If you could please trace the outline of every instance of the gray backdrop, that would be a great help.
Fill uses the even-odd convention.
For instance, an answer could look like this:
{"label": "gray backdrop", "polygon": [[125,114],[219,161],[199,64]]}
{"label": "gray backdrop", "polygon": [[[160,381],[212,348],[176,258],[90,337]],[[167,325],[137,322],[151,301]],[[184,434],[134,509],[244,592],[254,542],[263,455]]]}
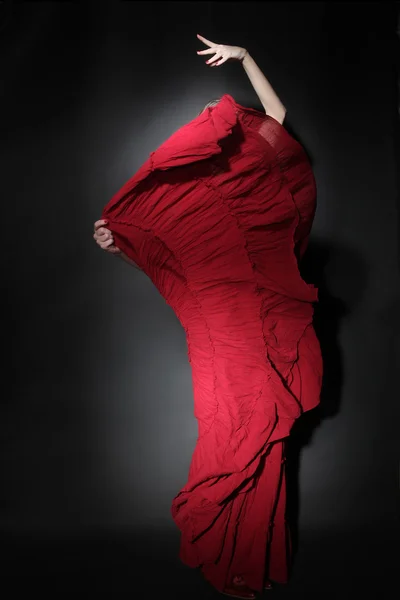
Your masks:
{"label": "gray backdrop", "polygon": [[305,147],[312,161],[318,185],[318,206],[311,244],[302,268],[303,278],[321,287],[315,322],[326,364],[321,409],[305,416],[294,429],[290,447],[289,510],[294,523],[297,560],[292,580],[284,593],[332,588],[344,593],[336,578],[367,589],[387,581],[395,560],[396,491],[398,476],[395,424],[398,413],[399,333],[398,160],[399,148],[396,72],[396,15],[391,3],[249,2],[151,2],[2,4],[0,16],[3,125],[3,270],[6,286],[5,328],[11,328],[11,366],[5,365],[5,381],[11,380],[12,394],[4,392],[1,423],[2,455],[1,533],[8,558],[6,571],[21,585],[68,585],[85,575],[88,584],[117,597],[134,588],[152,558],[156,567],[149,581],[168,576],[177,590],[212,594],[199,578],[181,567],[178,560],[179,535],[170,515],[170,501],[184,483],[197,433],[194,416],[191,378],[184,331],[147,276],[99,249],[92,238],[93,224],[110,198],[170,134],[195,116],[207,101],[228,92],[241,104],[261,108],[242,67],[233,63],[211,70],[197,54],[197,32],[214,41],[247,47],[288,108],[286,126]]}

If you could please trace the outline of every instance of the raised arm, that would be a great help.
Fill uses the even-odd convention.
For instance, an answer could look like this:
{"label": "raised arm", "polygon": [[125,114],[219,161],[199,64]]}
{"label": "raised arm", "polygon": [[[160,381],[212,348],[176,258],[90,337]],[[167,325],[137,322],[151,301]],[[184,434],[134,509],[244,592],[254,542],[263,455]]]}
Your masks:
{"label": "raised arm", "polygon": [[266,113],[274,118],[281,123],[283,123],[286,113],[286,109],[274,90],[272,86],[254,60],[250,55],[246,49],[245,51],[245,55],[242,61],[242,65]]}
{"label": "raised arm", "polygon": [[240,61],[266,113],[274,118],[282,124],[286,114],[286,109],[266,77],[245,48],[214,43],[197,34],[198,39],[210,47],[205,50],[196,52],[200,55],[215,54],[205,63],[213,67],[222,65],[225,61],[232,60]]}

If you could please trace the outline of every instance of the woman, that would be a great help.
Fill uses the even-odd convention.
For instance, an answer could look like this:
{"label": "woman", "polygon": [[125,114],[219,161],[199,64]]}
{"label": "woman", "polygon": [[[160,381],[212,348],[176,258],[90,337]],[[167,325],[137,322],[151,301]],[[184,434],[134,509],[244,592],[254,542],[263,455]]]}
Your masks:
{"label": "woman", "polygon": [[181,559],[189,566],[200,567],[207,580],[218,590],[232,597],[251,598],[274,582],[286,583],[288,577],[290,542],[285,516],[285,466],[284,443],[296,418],[318,405],[322,375],[320,347],[312,325],[313,304],[317,299],[317,288],[301,279],[297,264],[305,252],[316,207],[316,182],[304,150],[284,129],[285,107],[245,48],[217,44],[198,36],[208,48],[197,53],[212,56],[206,63],[215,68],[230,60],[240,61],[266,112],[241,107],[229,94],[206,106],[202,112],[160,146],[103,209],[102,219],[96,222],[94,237],[100,248],[119,256],[146,273],[175,312],[185,330],[192,369],[195,413],[198,423],[198,436],[186,485],[173,500],[172,515],[181,532]]}

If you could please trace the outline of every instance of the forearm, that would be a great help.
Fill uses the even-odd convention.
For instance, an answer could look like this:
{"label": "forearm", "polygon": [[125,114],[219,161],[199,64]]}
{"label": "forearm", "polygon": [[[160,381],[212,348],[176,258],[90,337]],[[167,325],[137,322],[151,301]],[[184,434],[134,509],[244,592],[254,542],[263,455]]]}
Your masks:
{"label": "forearm", "polygon": [[114,255],[120,258],[132,266],[139,270],[141,270],[139,266],[123,252],[122,251]]}
{"label": "forearm", "polygon": [[283,104],[275,92],[273,88],[254,60],[247,51],[246,52],[242,61],[242,65],[266,113],[272,116],[282,123],[286,114],[286,110]]}

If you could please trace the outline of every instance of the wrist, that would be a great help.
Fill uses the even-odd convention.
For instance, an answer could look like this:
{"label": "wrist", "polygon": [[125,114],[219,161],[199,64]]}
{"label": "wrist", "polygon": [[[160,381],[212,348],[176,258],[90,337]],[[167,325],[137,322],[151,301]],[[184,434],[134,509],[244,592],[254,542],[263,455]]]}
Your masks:
{"label": "wrist", "polygon": [[110,252],[113,256],[122,258],[123,257],[123,253],[119,248],[115,247],[111,247]]}
{"label": "wrist", "polygon": [[249,63],[250,59],[250,55],[247,50],[244,50],[243,54],[243,58],[240,59],[240,63],[241,62],[243,67],[246,68]]}
{"label": "wrist", "polygon": [[243,47],[240,59],[240,61],[243,65],[243,63],[248,61],[249,55],[248,50],[244,48]]}

